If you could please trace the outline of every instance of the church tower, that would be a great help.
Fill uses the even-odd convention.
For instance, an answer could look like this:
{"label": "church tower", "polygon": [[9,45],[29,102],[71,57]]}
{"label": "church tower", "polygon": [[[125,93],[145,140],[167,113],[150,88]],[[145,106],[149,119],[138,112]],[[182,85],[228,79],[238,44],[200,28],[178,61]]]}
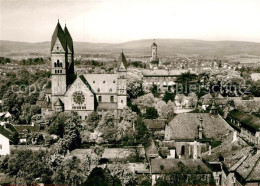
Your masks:
{"label": "church tower", "polygon": [[117,82],[117,91],[118,97],[117,95],[118,101],[118,109],[120,110],[124,108],[127,104],[127,100],[126,83],[127,66],[127,62],[125,56],[123,52],[122,51],[118,59],[117,66],[117,75],[118,73]]}
{"label": "church tower", "polygon": [[67,54],[68,58],[67,56],[68,61],[67,65],[68,69],[68,73],[70,74],[74,74],[74,52],[73,41],[71,36],[65,23],[64,33],[66,38],[67,52]]}
{"label": "church tower", "polygon": [[52,79],[51,77],[52,83],[52,96],[57,96],[64,95],[66,91],[67,83],[67,49],[66,38],[62,28],[59,22],[59,20],[52,36],[51,45],[51,71]]}
{"label": "church tower", "polygon": [[155,43],[155,39],[153,43],[151,46],[152,58],[151,56],[150,63],[153,64],[158,65],[159,61],[159,59],[157,55],[157,44]]}

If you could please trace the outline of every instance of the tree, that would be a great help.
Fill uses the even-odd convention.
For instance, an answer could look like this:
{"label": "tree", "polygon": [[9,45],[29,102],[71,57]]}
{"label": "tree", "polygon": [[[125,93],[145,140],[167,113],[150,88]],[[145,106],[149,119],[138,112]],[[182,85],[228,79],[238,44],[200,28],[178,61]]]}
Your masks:
{"label": "tree", "polygon": [[163,111],[161,117],[165,119],[167,119],[173,117],[175,114],[175,104],[173,102],[169,101],[162,109]]}
{"label": "tree", "polygon": [[140,74],[139,76],[140,72],[131,72],[133,73],[128,73],[127,80],[127,89],[128,99],[138,98],[136,97],[143,95],[144,92],[143,91],[141,75]]}
{"label": "tree", "polygon": [[169,101],[174,101],[175,95],[176,94],[166,91],[164,97],[163,98],[163,102],[164,100],[167,104],[168,102]]}
{"label": "tree", "polygon": [[99,120],[100,120],[98,115],[97,112],[93,111],[88,117],[86,121],[86,127],[89,131],[93,132],[96,127],[98,126]]}
{"label": "tree", "polygon": [[158,118],[159,115],[158,114],[157,110],[153,107],[148,107],[146,110],[145,118],[150,119],[154,119]]}
{"label": "tree", "polygon": [[145,125],[143,121],[142,117],[138,117],[137,119],[136,128],[137,133],[136,136],[136,141],[137,141],[145,146],[146,146],[147,142],[148,143],[150,136],[151,138],[151,134],[150,132]]}
{"label": "tree", "polygon": [[84,185],[99,186],[120,186],[122,185],[119,179],[115,176],[113,176],[111,175],[109,170],[107,169],[97,168],[97,167],[92,170],[85,183],[84,184]]}
{"label": "tree", "polygon": [[68,159],[64,159],[64,160],[57,169],[54,174],[52,178],[54,183],[64,185],[64,184],[73,186],[82,185],[86,178],[84,174],[83,173],[83,169],[82,169],[80,160],[74,156],[72,158]]}

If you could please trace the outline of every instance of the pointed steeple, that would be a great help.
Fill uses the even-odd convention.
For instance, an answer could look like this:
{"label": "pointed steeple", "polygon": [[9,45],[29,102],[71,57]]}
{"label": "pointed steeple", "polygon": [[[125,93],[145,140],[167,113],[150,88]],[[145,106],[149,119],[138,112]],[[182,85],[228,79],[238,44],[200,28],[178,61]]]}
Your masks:
{"label": "pointed steeple", "polygon": [[155,40],[154,38],[154,42],[153,42],[151,47],[156,46],[157,48],[157,43],[156,45]]}
{"label": "pointed steeple", "polygon": [[123,52],[123,49],[121,53],[120,54],[120,55],[118,59],[117,66],[118,70],[122,70],[123,67],[123,70],[126,70],[127,66],[127,61],[125,56]]}
{"label": "pointed steeple", "polygon": [[72,38],[70,34],[66,25],[65,23],[64,31],[67,43],[67,45],[69,49],[72,53],[74,53],[73,42]]}
{"label": "pointed steeple", "polygon": [[62,28],[59,22],[59,19],[56,27],[52,36],[51,45],[51,51],[52,51],[54,46],[57,39],[57,38],[59,39],[62,46],[65,51],[66,51],[66,38]]}

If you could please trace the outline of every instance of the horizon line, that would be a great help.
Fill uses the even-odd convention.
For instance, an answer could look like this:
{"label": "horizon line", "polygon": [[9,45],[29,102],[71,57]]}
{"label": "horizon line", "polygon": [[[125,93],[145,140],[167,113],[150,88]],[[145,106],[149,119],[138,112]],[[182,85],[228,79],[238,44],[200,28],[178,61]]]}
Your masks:
{"label": "horizon line", "polygon": [[[257,41],[240,40],[210,40],[196,39],[178,38],[158,38],[154,41],[161,40],[186,40],[195,41],[212,42],[244,42],[260,44],[260,41],[256,42]],[[152,40],[153,42],[154,38],[147,38],[145,39],[139,39],[131,40],[120,42],[97,42],[79,41],[73,41],[74,43],[76,42],[81,43],[85,43],[102,44],[121,44],[126,43],[139,41],[146,40]],[[0,40],[0,41],[15,42],[25,43],[32,44],[43,43],[47,42],[51,42],[51,40],[47,41],[30,42],[26,41],[8,40]]]}

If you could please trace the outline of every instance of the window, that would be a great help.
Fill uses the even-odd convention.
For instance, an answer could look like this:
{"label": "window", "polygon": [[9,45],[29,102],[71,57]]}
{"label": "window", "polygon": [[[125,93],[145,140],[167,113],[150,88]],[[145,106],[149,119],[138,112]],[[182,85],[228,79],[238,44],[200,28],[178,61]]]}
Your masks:
{"label": "window", "polygon": [[98,99],[99,102],[102,102],[102,96],[99,96]]}
{"label": "window", "polygon": [[105,83],[105,81],[102,82]]}
{"label": "window", "polygon": [[185,153],[185,148],[184,144],[181,148],[181,155],[184,155]]}
{"label": "window", "polygon": [[62,70],[60,70],[60,73],[62,73]]}
{"label": "window", "polygon": [[111,96],[110,98],[110,102],[114,102],[114,96]]}
{"label": "window", "polygon": [[57,63],[55,61],[54,66],[55,67],[57,67]]}
{"label": "window", "polygon": [[60,64],[60,67],[62,67],[62,61]]}
{"label": "window", "polygon": [[57,50],[59,50],[59,46],[57,46]]}
{"label": "window", "polygon": [[95,83],[95,81],[92,82]]}
{"label": "window", "polygon": [[79,116],[80,119],[82,119],[82,116]]}
{"label": "window", "polygon": [[109,92],[112,92],[112,88],[111,89],[110,87]]}
{"label": "window", "polygon": [[112,82],[115,83],[115,80]]}
{"label": "window", "polygon": [[85,116],[85,120],[87,120],[87,116]]}
{"label": "window", "polygon": [[100,92],[100,88],[99,89],[98,87],[97,92]]}
{"label": "window", "polygon": [[121,100],[121,103],[123,103],[123,100]]}

